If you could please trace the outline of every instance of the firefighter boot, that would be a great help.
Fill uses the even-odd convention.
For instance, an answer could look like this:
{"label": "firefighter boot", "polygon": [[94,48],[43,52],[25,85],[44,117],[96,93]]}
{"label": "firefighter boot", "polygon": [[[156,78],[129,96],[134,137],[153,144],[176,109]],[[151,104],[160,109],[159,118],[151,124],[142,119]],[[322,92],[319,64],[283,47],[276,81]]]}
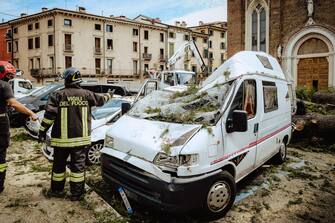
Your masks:
{"label": "firefighter boot", "polygon": [[84,192],[85,182],[85,167],[86,151],[85,147],[79,147],[75,148],[71,148],[71,162],[70,166],[71,170],[70,181],[70,186],[72,197],[71,195],[71,200],[75,201],[76,200],[80,200],[85,191]]}

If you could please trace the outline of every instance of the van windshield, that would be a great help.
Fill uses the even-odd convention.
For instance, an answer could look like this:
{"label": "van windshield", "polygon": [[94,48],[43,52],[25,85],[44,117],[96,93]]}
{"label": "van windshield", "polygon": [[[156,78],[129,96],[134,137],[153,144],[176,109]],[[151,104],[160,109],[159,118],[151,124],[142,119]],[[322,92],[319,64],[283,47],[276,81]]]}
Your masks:
{"label": "van windshield", "polygon": [[213,87],[205,90],[201,90],[193,85],[188,87],[187,91],[179,92],[173,92],[161,90],[154,91],[136,103],[135,104],[128,114],[133,117],[174,123],[195,124],[214,125],[220,114],[220,110],[230,89],[232,82],[214,85]]}

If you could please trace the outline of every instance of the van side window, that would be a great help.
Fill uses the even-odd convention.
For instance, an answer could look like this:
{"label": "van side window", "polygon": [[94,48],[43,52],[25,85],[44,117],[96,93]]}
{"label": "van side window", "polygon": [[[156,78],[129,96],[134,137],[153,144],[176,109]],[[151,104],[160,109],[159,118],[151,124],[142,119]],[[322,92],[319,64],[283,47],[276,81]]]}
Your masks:
{"label": "van side window", "polygon": [[278,103],[277,88],[275,82],[263,81],[262,82],[263,88],[264,106],[264,111],[265,113],[273,111],[278,109]]}
{"label": "van side window", "polygon": [[241,85],[236,94],[231,107],[230,112],[230,116],[234,110],[242,110],[246,111],[248,115],[248,119],[255,117],[256,113],[256,108],[257,103],[256,98],[256,81],[254,80],[245,80]]}

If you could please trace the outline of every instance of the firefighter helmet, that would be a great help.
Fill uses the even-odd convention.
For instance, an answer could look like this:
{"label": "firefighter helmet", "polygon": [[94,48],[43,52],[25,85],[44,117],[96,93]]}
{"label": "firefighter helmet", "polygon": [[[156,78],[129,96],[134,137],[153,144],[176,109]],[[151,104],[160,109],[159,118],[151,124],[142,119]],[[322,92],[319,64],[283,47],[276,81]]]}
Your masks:
{"label": "firefighter helmet", "polygon": [[73,67],[69,68],[67,68],[64,72],[62,76],[62,77],[64,80],[65,85],[69,85],[78,84],[82,82],[82,79],[81,74],[79,70]]}
{"label": "firefighter helmet", "polygon": [[16,70],[14,66],[10,63],[5,61],[0,61],[0,79],[5,80],[9,80],[14,78],[16,73]]}

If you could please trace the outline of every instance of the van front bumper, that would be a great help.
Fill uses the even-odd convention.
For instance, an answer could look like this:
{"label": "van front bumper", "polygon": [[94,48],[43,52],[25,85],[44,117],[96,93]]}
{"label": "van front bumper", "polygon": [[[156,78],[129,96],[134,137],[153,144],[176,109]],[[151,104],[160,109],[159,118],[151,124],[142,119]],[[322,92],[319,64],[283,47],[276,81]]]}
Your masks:
{"label": "van front bumper", "polygon": [[203,179],[184,183],[168,183],[145,171],[129,163],[106,154],[102,152],[101,156],[102,174],[103,179],[108,183],[116,187],[120,186],[124,188],[129,198],[134,200],[141,204],[149,205],[158,210],[169,212],[184,212],[193,209],[200,208],[207,195],[207,191],[212,182],[219,176],[216,174]]}

